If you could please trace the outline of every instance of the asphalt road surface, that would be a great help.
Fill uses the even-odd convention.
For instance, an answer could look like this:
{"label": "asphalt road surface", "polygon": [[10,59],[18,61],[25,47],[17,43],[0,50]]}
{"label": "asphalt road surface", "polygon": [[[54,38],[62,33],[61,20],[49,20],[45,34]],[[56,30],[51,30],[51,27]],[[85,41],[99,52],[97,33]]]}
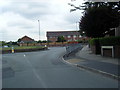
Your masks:
{"label": "asphalt road surface", "polygon": [[50,48],[49,50],[33,52],[16,53],[12,54],[4,54],[2,57],[2,87],[5,88],[118,88],[118,81],[92,72],[83,70],[79,68],[69,65],[63,62],[62,58],[62,54],[63,56],[65,52],[65,48],[61,47],[53,47],[55,48]]}

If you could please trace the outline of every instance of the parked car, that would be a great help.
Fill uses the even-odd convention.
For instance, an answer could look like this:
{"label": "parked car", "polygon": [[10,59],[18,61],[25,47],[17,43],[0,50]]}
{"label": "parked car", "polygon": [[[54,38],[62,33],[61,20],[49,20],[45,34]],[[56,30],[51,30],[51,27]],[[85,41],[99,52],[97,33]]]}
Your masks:
{"label": "parked car", "polygon": [[2,47],[6,48],[9,46],[5,45]]}

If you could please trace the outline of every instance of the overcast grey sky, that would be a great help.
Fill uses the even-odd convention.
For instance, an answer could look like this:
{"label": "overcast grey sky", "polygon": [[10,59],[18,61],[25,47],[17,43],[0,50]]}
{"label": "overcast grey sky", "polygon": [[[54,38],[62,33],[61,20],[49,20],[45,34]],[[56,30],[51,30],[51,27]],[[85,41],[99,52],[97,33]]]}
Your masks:
{"label": "overcast grey sky", "polygon": [[[6,41],[16,41],[20,38],[26,35],[38,41],[39,37],[38,20],[40,20],[40,38],[41,40],[45,40],[46,38],[46,31],[61,31],[76,30],[76,21],[77,23],[80,19],[82,15],[82,11],[78,10],[74,12],[70,13],[70,9],[72,9],[72,7],[68,5],[68,3],[72,3],[76,5],[82,5],[83,1],[84,0],[76,0],[75,2],[71,2],[71,0],[0,0],[0,23],[1,21],[0,28],[0,42],[1,40]],[[78,27],[77,28],[78,30]]]}

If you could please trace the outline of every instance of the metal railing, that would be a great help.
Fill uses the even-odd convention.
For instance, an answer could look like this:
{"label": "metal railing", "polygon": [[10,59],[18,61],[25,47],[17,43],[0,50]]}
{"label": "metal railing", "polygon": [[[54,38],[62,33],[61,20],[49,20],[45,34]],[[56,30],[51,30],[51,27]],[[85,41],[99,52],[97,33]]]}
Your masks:
{"label": "metal railing", "polygon": [[83,45],[79,43],[77,44],[70,44],[66,46],[66,54],[67,58],[71,53],[74,53],[81,49]]}

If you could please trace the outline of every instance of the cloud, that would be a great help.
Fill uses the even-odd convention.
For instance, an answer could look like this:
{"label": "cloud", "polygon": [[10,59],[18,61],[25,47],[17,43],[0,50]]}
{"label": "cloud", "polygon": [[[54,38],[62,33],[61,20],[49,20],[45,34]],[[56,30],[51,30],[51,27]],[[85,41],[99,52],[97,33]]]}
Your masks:
{"label": "cloud", "polygon": [[82,15],[80,11],[78,11],[70,13],[70,11],[71,7],[67,4],[72,0],[0,0],[0,10],[1,8],[0,15],[0,22],[1,20],[2,24],[0,24],[0,33],[4,34],[1,36],[3,36],[2,40],[10,41],[12,40],[16,41],[17,39],[23,37],[21,36],[27,35],[31,37],[36,40],[38,40],[38,31],[39,33],[38,26],[38,20],[40,20],[40,30],[41,38],[42,40],[46,39],[46,31],[66,30],[73,30],[77,27],[75,25],[76,21],[79,21],[79,19],[81,16]]}

